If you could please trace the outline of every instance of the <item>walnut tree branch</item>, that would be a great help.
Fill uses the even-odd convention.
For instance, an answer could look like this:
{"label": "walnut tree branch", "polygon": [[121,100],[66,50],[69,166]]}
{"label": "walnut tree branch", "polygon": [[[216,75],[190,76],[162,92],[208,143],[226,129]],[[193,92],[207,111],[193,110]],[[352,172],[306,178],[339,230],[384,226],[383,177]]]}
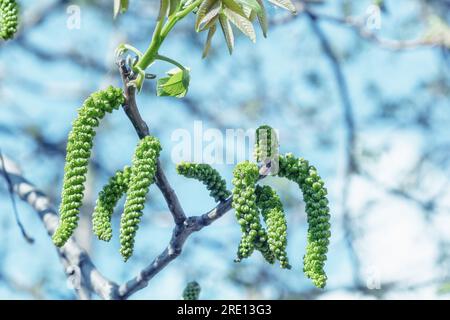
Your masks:
{"label": "walnut tree branch", "polygon": [[[138,136],[141,139],[150,134],[148,126],[141,116],[136,101],[136,87],[129,84],[132,79],[132,75],[126,64],[125,60],[120,60],[118,63],[119,69],[124,86],[125,102],[123,106],[123,109],[133,125]],[[162,193],[169,207],[169,209],[172,214],[174,220],[177,225],[182,225],[186,217],[186,216],[176,194],[170,184],[162,168],[160,161],[158,159],[156,178],[156,184]]]}
{"label": "walnut tree branch", "polygon": [[[158,161],[157,180],[157,184],[164,196],[174,219],[176,225],[173,230],[171,239],[167,247],[149,265],[139,272],[137,276],[120,286],[117,294],[120,299],[126,299],[136,292],[147,286],[150,280],[180,255],[185,244],[190,235],[201,230],[220,218],[232,209],[232,196],[217,205],[216,207],[204,214],[187,218],[174,191],[166,178],[159,162]],[[139,137],[142,138],[149,134],[148,126],[142,118],[139,112],[136,101],[136,88],[128,84],[133,80],[131,73],[126,64],[125,60],[120,60],[118,64],[123,83],[126,100],[124,106],[124,110],[132,123]],[[270,170],[270,163],[260,168],[260,179],[266,177]]]}
{"label": "walnut tree branch", "polygon": [[[83,299],[89,298],[90,292],[94,292],[100,297],[104,299],[117,299],[116,293],[118,285],[104,277],[95,266],[89,256],[72,237],[62,248],[57,248],[57,252],[64,267],[64,271],[70,280],[78,296]],[[29,205],[37,212],[45,227],[50,237],[57,228],[59,220],[57,211],[47,196],[24,177],[18,166],[7,156],[3,156],[3,161],[0,165],[0,172],[8,176],[12,185],[14,193],[23,201]]]}

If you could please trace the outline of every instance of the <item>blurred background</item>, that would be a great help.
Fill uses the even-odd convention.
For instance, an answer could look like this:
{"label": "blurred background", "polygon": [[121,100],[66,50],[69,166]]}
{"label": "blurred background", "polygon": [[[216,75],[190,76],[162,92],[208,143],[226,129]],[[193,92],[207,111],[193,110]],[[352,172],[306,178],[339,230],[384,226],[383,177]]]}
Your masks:
{"label": "blurred background", "polygon": [[[186,282],[196,279],[202,287],[201,299],[410,299],[450,298],[450,26],[450,1],[440,0],[295,1],[303,9],[295,16],[268,4],[271,26],[267,40],[259,32],[256,45],[239,35],[233,57],[228,54],[222,35],[217,33],[209,58],[202,60],[201,53],[206,34],[194,33],[194,14],[178,25],[160,51],[191,68],[191,87],[186,99],[156,98],[154,81],[147,81],[138,101],[140,109],[151,130],[163,143],[162,164],[188,215],[199,215],[215,207],[214,202],[200,183],[177,176],[171,154],[177,143],[171,137],[176,130],[184,129],[194,134],[194,121],[202,121],[203,129],[252,129],[266,123],[279,130],[282,153],[291,152],[307,159],[317,167],[328,186],[332,219],[332,236],[326,268],[329,280],[325,290],[316,289],[302,273],[302,260],[306,244],[306,219],[303,202],[297,186],[282,179],[271,178],[264,182],[276,187],[284,203],[288,219],[290,271],[269,265],[257,254],[239,264],[233,262],[241,232],[232,212],[190,238],[181,256],[155,277],[146,288],[134,295],[132,299],[179,299]],[[113,51],[120,43],[129,43],[142,50],[149,44],[159,3],[152,0],[131,0],[129,12],[114,21],[112,17],[113,1],[21,0],[23,20],[21,29],[15,40],[0,44],[0,148],[3,153],[20,165],[25,177],[38,186],[58,205],[63,175],[66,138],[78,108],[90,93],[112,84],[121,85]],[[151,262],[166,246],[171,236],[172,218],[158,189],[153,185],[137,237],[135,255],[125,265],[120,257],[118,235],[121,202],[113,221],[115,232],[111,243],[102,243],[91,235],[90,217],[98,192],[112,173],[130,162],[137,139],[132,126],[121,110],[107,117],[98,130],[89,174],[81,224],[75,236],[103,274],[118,283],[126,281]],[[57,254],[38,217],[27,205],[18,201],[18,211],[26,232],[36,240],[32,245],[25,241],[17,225],[5,180],[0,178],[0,299],[76,299]],[[232,164],[214,164],[231,186]],[[171,67],[160,62],[150,71],[162,76]],[[78,9],[80,14],[79,28],[71,21]]]}

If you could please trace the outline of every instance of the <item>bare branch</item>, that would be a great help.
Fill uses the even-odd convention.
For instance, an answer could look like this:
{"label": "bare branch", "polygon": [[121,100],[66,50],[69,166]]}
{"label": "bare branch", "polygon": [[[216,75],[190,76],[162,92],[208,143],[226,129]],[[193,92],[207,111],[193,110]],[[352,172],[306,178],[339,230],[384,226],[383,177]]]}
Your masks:
{"label": "bare branch", "polygon": [[[89,290],[97,294],[104,299],[115,299],[118,285],[104,277],[97,269],[86,252],[85,252],[72,237],[63,247],[57,249],[60,258],[69,279],[72,279],[74,284],[78,284],[75,289],[80,298],[87,298],[86,291],[82,289],[84,285]],[[48,197],[42,191],[38,189],[23,176],[18,166],[8,157],[4,156],[3,164],[0,164],[0,171],[9,176],[15,193],[20,199],[27,203],[37,212],[45,227],[50,237],[57,228],[59,220],[57,212]],[[76,277],[80,277],[79,282]]]}
{"label": "bare branch", "polygon": [[[34,239],[30,236],[27,233],[20,219],[18,211],[15,197],[13,187],[14,189],[11,179],[6,171],[2,171],[8,186],[8,190],[10,197],[16,222],[20,230],[22,235],[26,241],[30,244],[34,244]],[[5,162],[1,148],[0,150],[0,164],[2,167],[5,166]]]}
{"label": "bare branch", "polygon": [[271,20],[270,23],[273,26],[283,25],[296,20],[303,13],[318,20],[330,22],[342,26],[351,28],[358,36],[377,45],[383,49],[395,51],[409,50],[427,47],[447,47],[447,40],[443,37],[425,37],[419,36],[418,38],[407,40],[399,40],[384,38],[377,35],[375,31],[369,29],[366,25],[365,18],[359,18],[350,16],[344,17],[339,17],[327,14],[318,13],[310,9],[309,6],[303,2],[296,2],[295,4],[298,14],[294,15],[290,14],[277,17]]}

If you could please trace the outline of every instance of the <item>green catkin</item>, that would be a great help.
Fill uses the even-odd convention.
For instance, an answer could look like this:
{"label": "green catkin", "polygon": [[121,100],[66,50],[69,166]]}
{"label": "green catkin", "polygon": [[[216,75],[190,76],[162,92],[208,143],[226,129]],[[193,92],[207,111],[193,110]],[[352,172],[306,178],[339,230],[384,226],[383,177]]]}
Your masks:
{"label": "green catkin", "polygon": [[109,241],[112,237],[112,232],[111,219],[117,203],[127,190],[130,182],[131,174],[131,167],[127,166],[122,170],[117,171],[116,173],[103,188],[99,195],[93,214],[93,230],[99,239],[105,241]]}
{"label": "green catkin", "polygon": [[189,282],[183,292],[183,300],[199,300],[201,289],[200,285],[195,281],[191,281],[193,282]]}
{"label": "green catkin", "polygon": [[262,255],[265,260],[270,264],[274,264],[276,260],[276,257],[274,253],[271,249],[268,240],[268,235],[266,231],[262,226],[261,229],[257,238],[254,243],[255,249],[259,251]]}
{"label": "green catkin", "polygon": [[271,187],[267,186],[257,186],[256,191],[256,201],[267,227],[267,232],[268,242],[270,250],[280,262],[281,267],[285,269],[291,269],[286,251],[287,245],[287,224],[283,206],[279,197]]}
{"label": "green catkin", "polygon": [[270,173],[274,175],[278,173],[279,147],[279,143],[276,131],[268,125],[261,125],[256,131],[256,135],[254,153],[255,160],[259,163],[266,164],[270,163]]}
{"label": "green catkin", "polygon": [[131,257],[134,247],[135,236],[139,226],[141,216],[142,216],[146,198],[149,188],[154,182],[157,169],[157,163],[161,149],[160,141],[156,137],[147,136],[140,141],[135,151],[131,172],[130,182],[127,192],[127,196],[123,213],[121,217],[120,236],[120,241],[121,245],[120,252],[126,262]]}
{"label": "green catkin", "polygon": [[236,262],[238,262],[245,258],[249,257],[255,249],[255,243],[258,239],[260,235],[264,237],[265,233],[261,226],[258,209],[256,205],[255,185],[259,177],[258,165],[245,161],[236,166],[233,173],[233,179],[232,181],[234,186],[233,193],[233,200],[232,205],[235,210],[237,220],[241,227],[242,237],[238,250]]}
{"label": "green catkin", "polygon": [[6,41],[7,40],[12,39],[17,31],[19,20],[19,7],[16,1],[12,0],[0,0],[0,38]]}
{"label": "green catkin", "polygon": [[294,157],[291,153],[280,157],[280,169],[279,176],[288,178],[288,179],[297,183],[301,188],[306,206],[307,219],[308,223],[307,246],[304,258],[304,271],[306,276],[310,278],[317,287],[324,288],[326,284],[327,277],[324,269],[324,265],[327,258],[326,254],[328,251],[329,239],[331,235],[330,230],[330,219],[326,188],[315,167],[310,165],[305,159]]}
{"label": "green catkin", "polygon": [[70,237],[77,226],[79,210],[82,204],[89,159],[91,155],[91,151],[95,134],[95,129],[106,113],[111,113],[114,109],[118,109],[124,101],[123,92],[120,88],[109,87],[108,89],[94,93],[85,101],[83,105],[78,111],[78,117],[73,123],[72,129],[68,137],[64,181],[63,180],[62,201],[60,207],[60,223],[53,236],[53,241],[57,247],[62,247]]}
{"label": "green catkin", "polygon": [[210,192],[210,196],[214,198],[216,202],[221,202],[226,200],[231,194],[231,192],[227,190],[226,181],[220,176],[219,172],[207,164],[199,164],[183,162],[177,165],[177,173],[186,177],[195,179],[203,183]]}

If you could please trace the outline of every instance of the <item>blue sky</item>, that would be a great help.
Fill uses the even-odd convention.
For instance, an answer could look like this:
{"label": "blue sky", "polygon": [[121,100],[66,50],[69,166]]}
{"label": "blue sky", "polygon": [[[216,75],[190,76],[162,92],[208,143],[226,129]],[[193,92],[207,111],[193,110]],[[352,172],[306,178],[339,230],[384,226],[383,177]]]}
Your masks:
{"label": "blue sky", "polygon": [[[281,150],[304,156],[317,166],[328,186],[333,217],[332,238],[327,266],[330,290],[323,297],[362,298],[361,293],[344,290],[352,281],[350,261],[343,237],[341,202],[341,193],[344,163],[344,131],[340,101],[333,75],[306,18],[302,17],[293,22],[273,29],[266,40],[259,34],[255,45],[242,37],[238,39],[235,54],[229,56],[221,37],[215,38],[213,56],[204,62],[201,58],[201,48],[190,43],[191,37],[177,32],[161,50],[192,69],[189,96],[200,102],[198,107],[221,119],[223,128],[254,128],[265,122],[280,130]],[[88,94],[110,84],[119,85],[119,79],[113,64],[115,47],[127,37],[140,39],[132,44],[143,50],[149,41],[153,18],[143,18],[143,30],[138,30],[126,15],[114,23],[91,7],[81,4],[82,21],[81,30],[68,30],[66,26],[67,14],[63,11],[56,12],[45,23],[27,36],[27,41],[50,52],[76,51],[106,62],[111,70],[106,74],[75,66],[71,61],[48,62],[37,59],[19,47],[11,45],[0,46],[0,124],[29,130],[36,126],[53,143],[65,139],[78,106]],[[339,58],[351,53],[352,57],[343,64],[359,132],[358,151],[388,145],[376,161],[368,160],[367,168],[375,172],[380,181],[394,185],[404,171],[420,156],[432,133],[425,133],[412,126],[399,129],[397,123],[374,119],[378,105],[367,92],[368,83],[376,83],[386,99],[413,95],[419,104],[428,93],[417,91],[418,84],[443,72],[437,51],[427,48],[404,52],[385,51],[361,39],[347,28],[323,22],[322,26]],[[354,180],[350,204],[355,218],[366,230],[356,244],[369,279],[374,273],[382,282],[399,281],[406,286],[430,278],[441,271],[434,262],[439,252],[432,236],[438,229],[445,236],[442,225],[449,222],[448,211],[440,211],[432,227],[424,224],[420,210],[378,190],[370,183],[359,177]],[[276,297],[276,289],[269,284],[260,292],[248,292],[228,281],[226,275],[235,266],[232,261],[239,238],[239,231],[232,212],[219,222],[197,234],[188,243],[182,258],[172,264],[152,281],[150,287],[136,294],[135,298],[178,298],[187,280],[196,279],[203,286],[203,298],[215,298]],[[15,224],[7,196],[2,187],[0,207],[2,270],[22,283],[34,283],[44,275],[49,284],[46,288],[47,297],[71,296],[71,289],[65,289],[65,277],[55,251],[36,216],[22,203],[18,207],[24,223],[37,242],[32,246],[26,245]],[[192,132],[195,120],[202,120],[205,128],[218,128],[217,123],[194,114],[187,106],[174,99],[153,97],[153,93],[149,90],[137,98],[143,115],[165,147],[161,156],[167,172],[188,214],[200,214],[215,206],[200,184],[177,176],[170,156],[174,143],[170,138],[175,129],[185,129]],[[118,231],[110,245],[93,240],[92,255],[99,270],[120,283],[135,274],[163,249],[170,236],[170,219],[162,198],[156,188],[152,187],[143,223],[137,238],[137,258],[124,265],[118,253]],[[0,132],[0,148],[20,164],[28,178],[49,193],[57,204],[63,170],[63,159],[37,153],[32,139],[22,131],[13,136]],[[288,217],[290,230],[289,250],[295,269],[289,272],[263,264],[259,256],[244,262],[239,272],[252,274],[253,266],[269,270],[272,281],[295,288],[312,289],[311,283],[301,273],[301,258],[304,252],[306,227],[303,204],[298,193],[298,203],[289,206]],[[136,141],[135,132],[121,111],[110,115],[98,132],[94,156],[110,173],[129,163]],[[383,17],[379,36],[397,39],[419,37],[423,25],[407,21],[418,14],[419,5],[415,2],[403,0],[390,3],[390,14]],[[294,185],[274,179],[269,183],[281,189],[282,200],[290,203],[296,191]],[[394,293],[389,297],[435,297],[436,287],[414,292]],[[0,283],[0,298],[30,298],[30,296]],[[318,11],[335,16],[341,16],[340,1],[330,1]],[[320,88],[311,88],[304,79],[307,72],[318,72],[323,78]],[[22,1],[25,16],[52,1]],[[448,126],[439,125],[449,119],[447,111],[436,120],[437,136],[448,136]],[[370,1],[358,1],[353,7],[353,15],[363,15]],[[97,172],[92,186],[97,192],[108,177]],[[218,165],[219,169],[230,185],[232,166]],[[374,198],[379,201],[368,217],[360,214]],[[326,148],[318,145],[318,137],[324,135],[334,143]],[[158,64],[153,71],[161,75],[172,66]],[[439,178],[441,172],[430,168],[430,176]],[[316,116],[305,117],[313,108]],[[279,10],[271,10],[271,14],[284,14]],[[193,26],[193,16],[185,23]],[[439,100],[436,108],[446,108]]]}

